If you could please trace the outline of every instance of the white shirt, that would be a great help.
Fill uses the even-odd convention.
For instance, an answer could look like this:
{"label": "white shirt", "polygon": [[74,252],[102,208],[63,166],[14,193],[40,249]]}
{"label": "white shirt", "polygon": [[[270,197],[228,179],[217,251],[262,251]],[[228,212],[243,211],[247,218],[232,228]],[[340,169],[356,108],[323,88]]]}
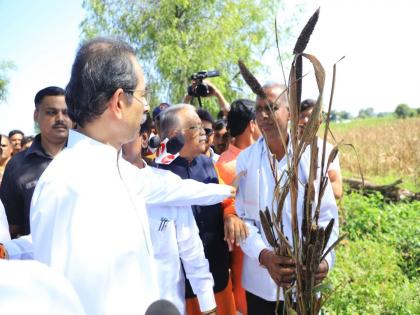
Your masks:
{"label": "white shirt", "polygon": [[149,216],[150,229],[158,273],[158,281],[160,293],[160,298],[168,300],[174,303],[177,307],[181,314],[186,314],[185,303],[185,278],[181,267],[183,266],[187,277],[191,284],[192,288],[198,299],[201,312],[208,311],[216,307],[213,289],[214,283],[212,275],[209,270],[209,265],[208,261],[205,257],[203,247],[192,211],[190,207],[164,207],[148,205],[147,209]]}
{"label": "white shirt", "polygon": [[[129,182],[128,186],[133,193],[143,198],[146,203],[154,205],[185,206],[189,206],[193,204],[208,205],[217,203],[230,196],[231,187],[227,185],[215,184],[212,183],[206,184],[190,179],[182,179],[177,175],[170,171],[153,168],[152,172],[140,170],[137,167],[134,171],[131,165],[126,162],[119,166],[126,169],[125,182]],[[3,244],[7,251],[9,259],[34,259],[33,254],[33,247],[31,234],[11,240],[6,238]],[[7,218],[5,222],[7,227]]]}
{"label": "white shirt", "polygon": [[48,265],[65,276],[73,285],[88,315],[108,314],[143,314],[149,305],[159,297],[147,216],[143,199],[132,196],[125,181],[128,171],[138,169],[121,158],[116,149],[111,146],[98,142],[75,131],[70,130],[67,148],[57,155],[39,179],[32,198],[30,220],[34,251],[34,258]]}
{"label": "white shirt", "polygon": [[[331,163],[328,168],[328,171],[338,171],[340,170],[339,157],[339,153]],[[321,166],[322,156],[323,142],[323,138],[318,138],[318,161],[319,167]],[[328,160],[330,153],[334,147],[331,143],[327,142],[326,145],[326,149],[324,165],[328,164]]]}
{"label": "white shirt", "polygon": [[[261,266],[258,259],[261,252],[264,248],[272,249],[268,242],[262,229],[259,217],[259,209],[264,210],[266,206],[271,210],[273,202],[274,181],[268,158],[268,149],[262,136],[257,142],[240,153],[237,160],[237,174],[244,170],[248,173],[240,179],[235,207],[238,215],[244,219],[251,233],[246,240],[240,244],[245,254],[243,263],[242,284],[246,290],[268,301],[276,301],[277,286],[265,268]],[[328,184],[322,200],[318,224],[325,227],[331,219],[335,218],[335,224],[328,243],[327,248],[338,238],[338,212],[331,185]],[[300,230],[302,219],[302,214],[304,190],[302,183],[306,183],[309,171],[310,151],[306,150],[299,163],[299,175],[300,181],[298,187],[298,224]],[[291,219],[290,192],[285,201],[283,209],[283,217],[284,233],[291,243],[293,238],[291,227]],[[286,155],[278,164],[279,179],[283,171],[287,169]],[[331,271],[334,263],[334,253],[329,253],[326,258]],[[287,152],[291,156],[291,147],[289,146]],[[316,184],[315,196],[318,188]],[[284,299],[282,293],[280,298]]]}
{"label": "white shirt", "polygon": [[10,241],[10,237],[9,228],[7,217],[5,213],[5,209],[0,199],[0,243],[3,243],[7,241]]}
{"label": "white shirt", "polygon": [[[198,299],[201,311],[208,311],[216,307],[213,289],[214,283],[212,275],[209,270],[209,265],[204,253],[202,242],[199,236],[199,232],[190,205],[209,205],[217,203],[230,196],[230,186],[215,184],[206,184],[189,179],[184,180],[172,172],[151,167],[146,165],[138,174],[136,186],[142,187],[139,191],[145,199],[147,211],[149,218],[151,237],[156,261],[160,298],[174,302],[181,314],[185,314],[185,279],[182,266]],[[171,204],[176,204],[184,207],[166,206],[161,206],[171,198]]]}
{"label": "white shirt", "polygon": [[79,299],[71,285],[63,276],[55,272],[45,265],[35,261],[14,261],[0,260],[0,314],[17,315],[37,314],[50,315],[81,315],[85,314]]}

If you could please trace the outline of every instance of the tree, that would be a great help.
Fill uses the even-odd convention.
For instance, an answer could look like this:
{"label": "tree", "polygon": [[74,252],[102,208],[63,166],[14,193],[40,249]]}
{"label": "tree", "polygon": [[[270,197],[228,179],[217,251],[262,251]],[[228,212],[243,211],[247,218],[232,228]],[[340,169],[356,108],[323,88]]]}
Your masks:
{"label": "tree", "polygon": [[406,104],[399,104],[396,108],[394,112],[397,117],[400,118],[404,118],[411,117],[415,116],[415,110],[411,108]]}
{"label": "tree", "polygon": [[359,110],[359,112],[358,117],[361,118],[365,118],[372,117],[376,114],[374,114],[374,109],[371,107],[367,107],[369,108]]}
{"label": "tree", "polygon": [[14,68],[15,67],[13,63],[9,61],[5,62],[0,62],[0,102],[2,102],[6,100],[7,93],[7,89],[9,82],[8,71]]}
{"label": "tree", "polygon": [[[263,68],[259,59],[264,51],[275,45],[274,36],[274,14],[278,11],[271,0],[242,0],[230,1],[222,0],[200,1],[176,0],[144,1],[121,0],[117,2],[110,0],[84,0],[83,5],[87,12],[87,17],[82,23],[82,34],[86,39],[99,35],[116,35],[126,40],[135,48],[145,72],[147,82],[154,92],[154,97],[163,101],[180,102],[185,94],[190,81],[189,77],[194,73],[201,70],[220,70],[220,77],[210,79],[222,92],[229,102],[240,96],[244,98],[243,83],[237,65],[238,59],[242,59],[253,72]],[[216,108],[215,103],[211,105],[214,112]]]}

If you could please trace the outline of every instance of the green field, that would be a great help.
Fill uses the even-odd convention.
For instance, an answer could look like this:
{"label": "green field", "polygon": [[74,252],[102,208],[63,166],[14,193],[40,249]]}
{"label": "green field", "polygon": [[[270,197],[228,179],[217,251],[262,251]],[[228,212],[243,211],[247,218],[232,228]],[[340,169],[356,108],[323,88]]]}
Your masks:
{"label": "green field", "polygon": [[[324,307],[324,312],[328,314],[420,314],[420,201],[391,203],[385,202],[380,194],[365,196],[347,192],[340,203],[340,232],[349,234],[336,251],[336,264],[328,279],[335,291]],[[332,124],[331,128],[336,139],[353,144],[358,155],[362,172],[367,179],[378,184],[387,184],[401,177],[404,181],[402,186],[413,191],[420,191],[420,117],[400,120],[391,117],[371,119],[357,120],[348,123]],[[354,151],[347,148],[342,148],[340,160],[344,175],[350,177],[360,177]]]}

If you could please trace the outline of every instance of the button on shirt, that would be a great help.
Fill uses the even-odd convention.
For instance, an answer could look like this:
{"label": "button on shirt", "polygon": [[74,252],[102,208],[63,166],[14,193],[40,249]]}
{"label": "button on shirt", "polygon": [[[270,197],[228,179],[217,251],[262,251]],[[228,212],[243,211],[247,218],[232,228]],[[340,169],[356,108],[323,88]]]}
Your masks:
{"label": "button on shirt", "polygon": [[12,225],[18,225],[22,227],[21,234],[26,235],[30,233],[29,218],[29,214],[31,199],[38,180],[41,175],[53,159],[53,157],[45,152],[41,145],[41,135],[37,135],[31,147],[24,151],[17,153],[9,162],[6,167],[0,189],[0,197],[4,205],[9,224]]}
{"label": "button on shirt", "polygon": [[71,129],[67,147],[51,163],[39,180],[34,193],[31,206],[31,226],[34,251],[34,258],[46,264],[66,277],[72,284],[81,301],[86,313],[91,315],[114,314],[143,314],[149,305],[159,298],[158,293],[152,246],[144,200],[133,195],[126,184],[125,179],[127,170],[137,169],[124,160],[114,147],[98,142]]}
{"label": "button on shirt", "polygon": [[[268,158],[273,159],[273,155],[269,151],[263,138],[260,138],[257,142],[240,154],[237,161],[237,174],[246,170],[246,174],[240,179],[235,205],[238,215],[244,219],[251,233],[246,240],[240,244],[244,254],[244,258],[242,278],[243,287],[248,291],[268,301],[276,301],[277,286],[270,276],[266,268],[260,265],[259,256],[262,250],[266,248],[272,250],[262,229],[258,211],[267,207],[272,210],[275,183]],[[318,224],[325,227],[329,222],[334,217],[335,222],[327,248],[338,239],[338,212],[331,186],[329,183],[322,198]],[[300,230],[302,219],[304,188],[302,183],[306,183],[309,176],[310,151],[308,148],[303,155],[299,163],[299,176],[297,208],[298,212],[298,225]],[[285,201],[282,218],[285,236],[291,241],[293,239],[291,227],[292,218],[289,192]],[[279,178],[287,168],[287,159],[285,155],[277,164]],[[326,256],[330,271],[334,263],[334,252]],[[288,155],[292,155],[290,141],[287,149]],[[316,190],[315,195],[317,195],[318,187],[316,183]],[[287,179],[283,175],[283,183]]]}

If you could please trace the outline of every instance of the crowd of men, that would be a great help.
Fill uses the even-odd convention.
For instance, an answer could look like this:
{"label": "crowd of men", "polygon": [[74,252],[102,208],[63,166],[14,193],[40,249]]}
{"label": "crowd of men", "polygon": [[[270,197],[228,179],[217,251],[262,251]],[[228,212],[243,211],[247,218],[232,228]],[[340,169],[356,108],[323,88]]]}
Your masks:
{"label": "crowd of men", "polygon": [[[150,92],[147,88],[141,67],[132,48],[122,41],[108,38],[97,38],[82,45],[77,53],[67,88],[48,87],[36,93],[34,117],[40,132],[24,150],[24,134],[16,130],[1,138],[1,170],[3,177],[0,188],[0,302],[0,310],[56,314],[144,314],[153,302],[171,301],[170,305],[161,304],[157,314],[170,314],[171,305],[181,314],[275,314],[278,286],[289,289],[295,279],[296,269],[293,259],[277,255],[269,244],[261,227],[258,210],[273,206],[274,181],[269,160],[276,160],[280,171],[286,170],[286,161],[291,152],[288,130],[289,108],[283,85],[274,82],[264,85],[265,98],[235,100],[230,105],[217,88],[209,82],[210,97],[215,97],[221,109],[220,119],[215,120],[207,110],[187,104],[191,99],[187,96],[182,104],[174,105],[163,103],[150,111]],[[340,170],[337,157],[327,170],[330,180],[321,204],[320,224],[325,226],[331,218],[336,218],[330,242],[338,239],[337,200],[342,194]],[[320,264],[316,274],[316,281],[321,282],[334,265],[334,252],[330,252]],[[282,217],[285,235],[292,240],[290,199],[286,199]],[[165,154],[165,146],[173,139],[181,143],[175,155],[172,151],[168,163],[159,163],[154,157]],[[300,125],[303,131],[314,104],[310,99],[302,103]],[[303,186],[308,181],[303,170],[298,193],[303,196]],[[302,158],[299,167],[309,170],[308,159]],[[24,284],[19,288],[15,281],[18,277]],[[282,146],[281,136],[286,139],[287,147]]]}

